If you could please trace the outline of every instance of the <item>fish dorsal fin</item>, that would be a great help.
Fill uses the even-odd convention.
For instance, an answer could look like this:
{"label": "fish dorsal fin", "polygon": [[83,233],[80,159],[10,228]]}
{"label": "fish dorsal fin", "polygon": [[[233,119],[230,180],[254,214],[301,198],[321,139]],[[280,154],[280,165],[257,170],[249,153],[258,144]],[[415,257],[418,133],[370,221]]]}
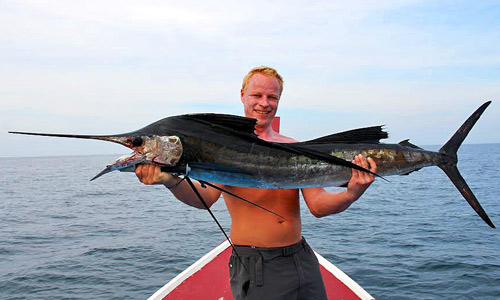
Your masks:
{"label": "fish dorsal fin", "polygon": [[407,140],[404,140],[400,142],[399,141],[399,145],[406,147],[408,147],[418,149],[423,149],[409,142],[409,139],[405,139]]}
{"label": "fish dorsal fin", "polygon": [[184,115],[184,117],[197,120],[203,121],[210,124],[227,128],[237,131],[242,132],[249,134],[254,134],[255,128],[257,121],[256,119],[226,114],[205,113],[201,114],[192,114]]}
{"label": "fish dorsal fin", "polygon": [[383,130],[382,126],[373,126],[371,127],[361,128],[342,132],[333,134],[315,139],[303,142],[305,144],[335,143],[345,143],[349,144],[362,143],[367,143],[378,144],[380,141],[380,139],[384,139],[388,137],[388,133]]}

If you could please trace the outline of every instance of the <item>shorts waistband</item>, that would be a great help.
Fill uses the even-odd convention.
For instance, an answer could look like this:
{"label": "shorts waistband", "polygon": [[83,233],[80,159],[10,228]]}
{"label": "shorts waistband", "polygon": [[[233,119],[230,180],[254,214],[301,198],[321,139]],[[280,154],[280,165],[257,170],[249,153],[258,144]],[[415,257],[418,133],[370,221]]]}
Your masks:
{"label": "shorts waistband", "polygon": [[303,237],[302,240],[294,244],[287,246],[281,247],[263,248],[265,247],[246,246],[234,245],[235,248],[238,254],[243,255],[256,255],[260,254],[266,259],[270,259],[274,257],[283,256],[289,256],[294,254],[298,252],[304,248],[308,244]]}

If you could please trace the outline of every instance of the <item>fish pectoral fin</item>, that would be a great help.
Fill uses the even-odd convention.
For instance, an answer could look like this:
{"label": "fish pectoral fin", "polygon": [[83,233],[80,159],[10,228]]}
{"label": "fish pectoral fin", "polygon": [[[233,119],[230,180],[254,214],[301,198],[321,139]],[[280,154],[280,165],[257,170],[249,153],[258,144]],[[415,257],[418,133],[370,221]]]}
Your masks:
{"label": "fish pectoral fin", "polygon": [[183,163],[172,166],[162,166],[160,171],[176,175],[188,175],[190,170],[190,168],[187,164]]}

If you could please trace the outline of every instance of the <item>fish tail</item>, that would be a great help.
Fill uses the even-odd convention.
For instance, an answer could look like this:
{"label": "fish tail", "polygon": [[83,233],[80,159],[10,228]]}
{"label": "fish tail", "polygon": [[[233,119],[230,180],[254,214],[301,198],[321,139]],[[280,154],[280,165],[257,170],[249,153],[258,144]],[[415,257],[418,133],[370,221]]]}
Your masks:
{"label": "fish tail", "polygon": [[462,125],[455,133],[441,148],[439,152],[447,155],[456,159],[457,157],[457,152],[462,143],[472,128],[485,110],[491,103],[491,101],[487,101],[487,102],[480,106]]}
{"label": "fish tail", "polygon": [[456,165],[458,160],[457,156],[457,152],[462,143],[470,131],[484,111],[490,105],[491,101],[488,101],[478,108],[462,125],[448,141],[443,145],[439,151],[442,155],[442,158],[438,164],[438,167],[440,167],[450,179],[466,200],[476,212],[491,228],[496,228],[480,204],[465,180],[461,175]]}

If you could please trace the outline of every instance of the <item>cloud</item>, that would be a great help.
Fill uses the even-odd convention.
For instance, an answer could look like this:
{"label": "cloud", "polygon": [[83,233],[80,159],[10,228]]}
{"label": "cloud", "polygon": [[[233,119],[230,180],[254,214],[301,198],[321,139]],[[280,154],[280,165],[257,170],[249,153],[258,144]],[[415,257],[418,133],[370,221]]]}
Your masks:
{"label": "cloud", "polygon": [[[499,98],[500,58],[498,54],[500,23],[495,17],[500,11],[498,4],[462,2],[450,6],[446,2],[410,1],[222,1],[146,1],[32,1],[2,2],[0,13],[0,98],[1,130],[35,130],[89,133],[97,131],[121,132],[139,127],[166,116],[184,113],[210,111],[240,113],[239,92],[242,77],[252,67],[263,64],[276,67],[285,78],[285,87],[280,112],[291,117],[289,134],[302,139],[308,138],[307,129],[299,126],[301,119],[317,126],[309,132],[337,130],[381,123],[394,124],[394,129],[415,132],[425,124],[432,124],[444,110],[462,116],[482,101]],[[443,138],[430,130],[416,139],[425,143],[440,143]],[[18,154],[8,135],[0,132],[0,137],[14,147],[0,150],[0,156]],[[478,141],[496,141],[485,132]],[[499,114],[498,108],[493,104],[486,113]],[[308,112],[303,117],[293,111]],[[104,148],[95,147],[96,154]],[[325,116],[336,116],[332,121]]]}

